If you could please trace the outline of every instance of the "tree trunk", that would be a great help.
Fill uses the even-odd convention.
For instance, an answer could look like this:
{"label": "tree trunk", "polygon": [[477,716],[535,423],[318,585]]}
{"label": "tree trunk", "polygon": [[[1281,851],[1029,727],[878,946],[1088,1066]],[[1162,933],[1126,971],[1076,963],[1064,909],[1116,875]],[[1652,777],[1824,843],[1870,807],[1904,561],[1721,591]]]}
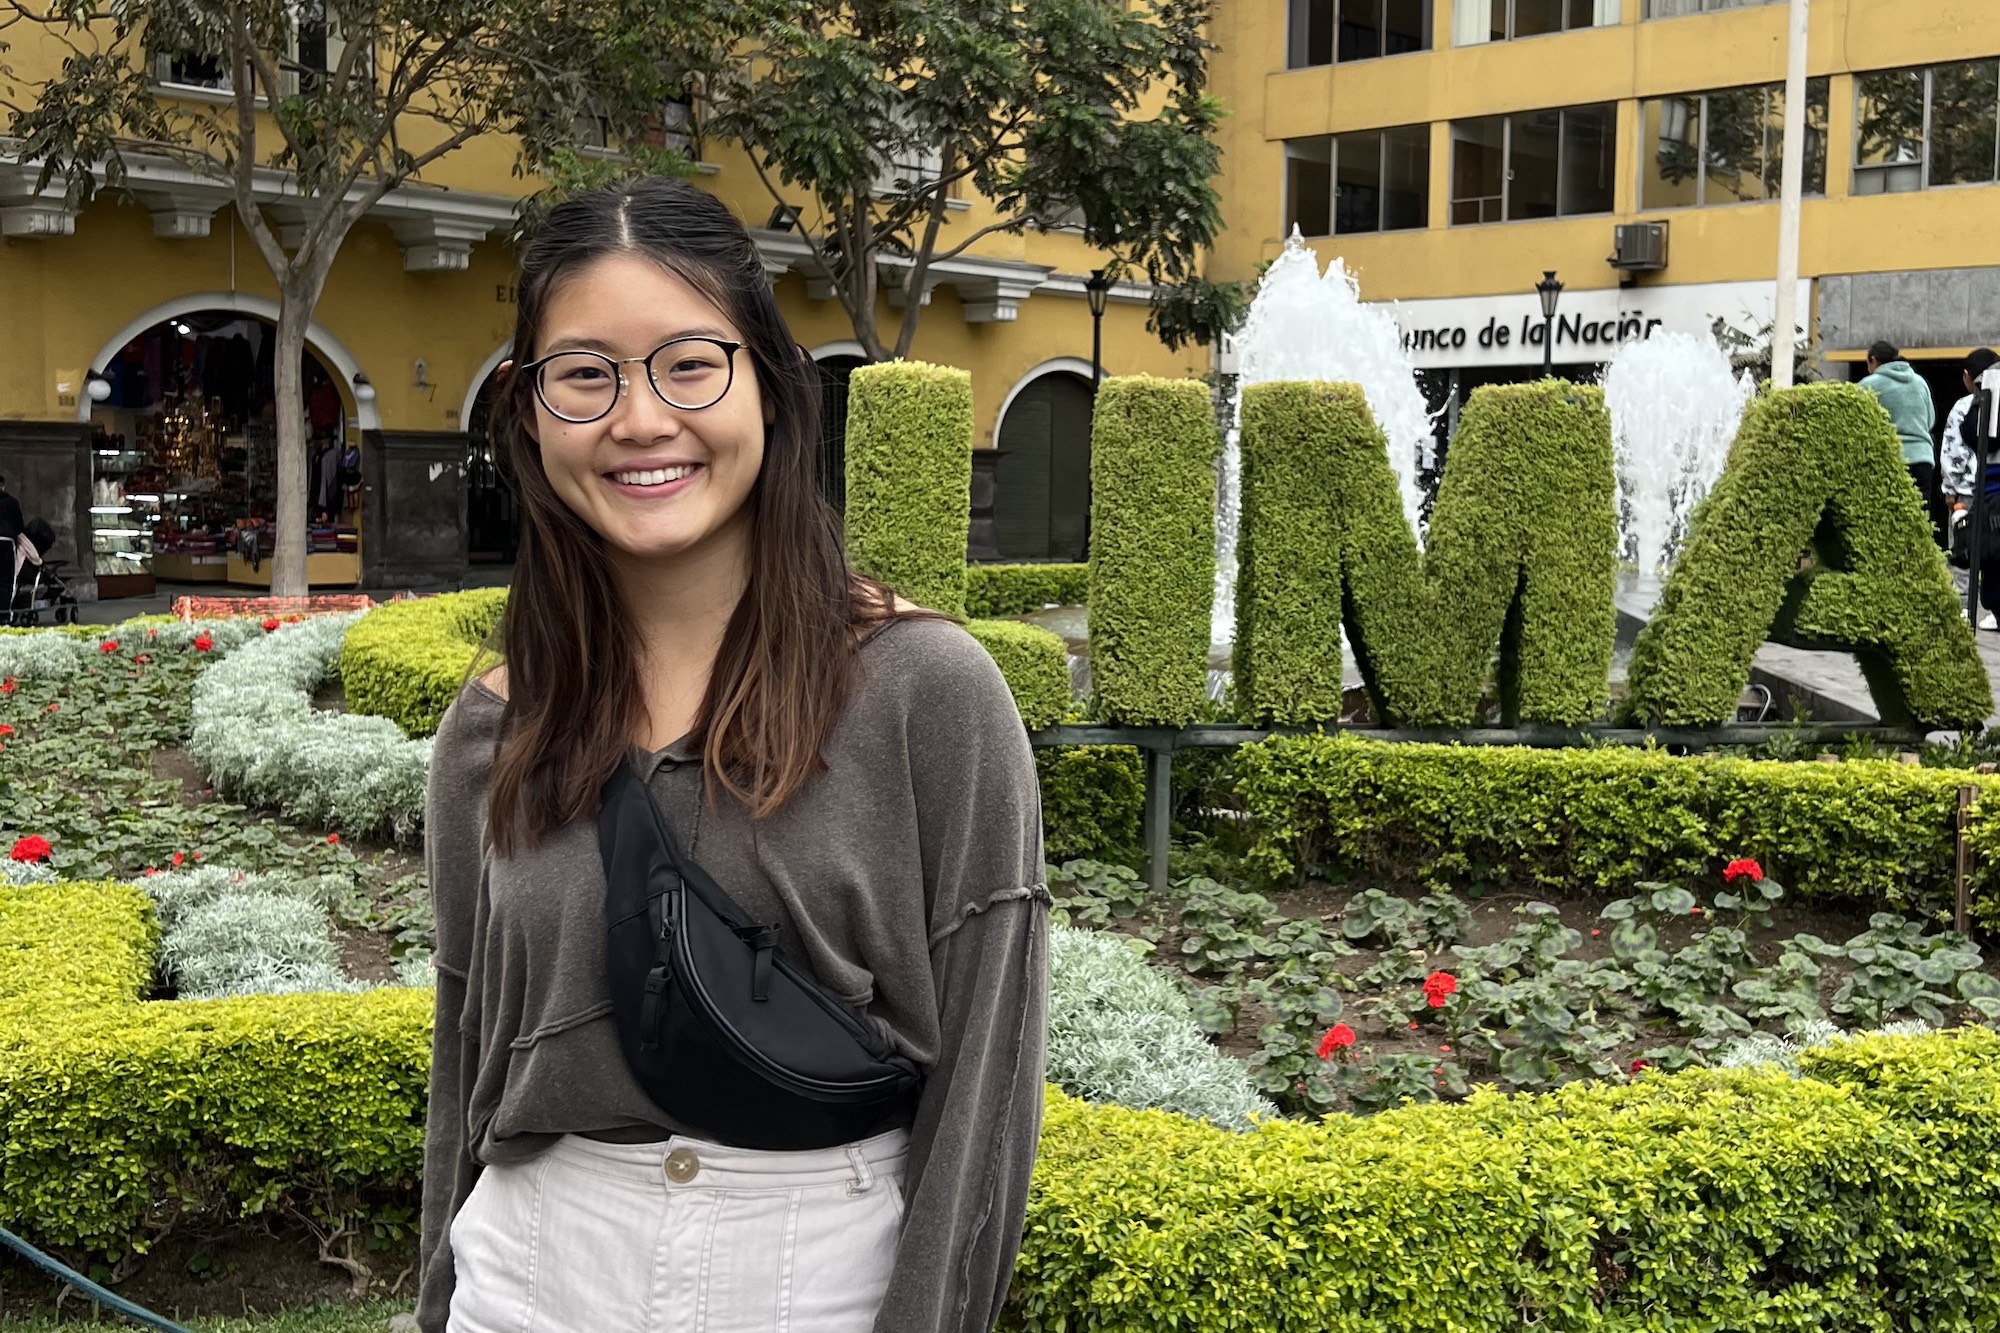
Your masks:
{"label": "tree trunk", "polygon": [[282,286],[275,356],[276,430],[276,523],[272,541],[271,588],[273,596],[304,596],[308,591],[306,574],[308,465],[305,414],[301,369],[310,315],[318,295],[300,275],[289,275]]}

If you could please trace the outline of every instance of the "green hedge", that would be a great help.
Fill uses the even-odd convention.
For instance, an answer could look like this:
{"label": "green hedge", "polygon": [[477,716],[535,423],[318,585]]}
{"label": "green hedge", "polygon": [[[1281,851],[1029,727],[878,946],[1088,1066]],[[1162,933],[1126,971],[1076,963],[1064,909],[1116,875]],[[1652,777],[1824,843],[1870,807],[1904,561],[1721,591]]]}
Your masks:
{"label": "green hedge", "polygon": [[1044,609],[1050,605],[1083,605],[1088,595],[1088,565],[1074,563],[1041,564],[975,564],[967,567],[966,611],[969,616],[988,618],[1019,615]]}
{"label": "green hedge", "polygon": [[[1879,761],[1820,763],[1675,756],[1644,749],[1551,750],[1382,743],[1343,737],[1291,736],[1243,747],[1236,755],[1237,791],[1249,818],[1251,868],[1274,882],[1315,864],[1384,872],[1434,883],[1471,884],[1518,881],[1556,891],[1626,889],[1632,882],[1715,874],[1729,858],[1750,857],[1803,897],[1920,908],[1947,907],[1952,900],[1957,789],[1972,784],[1982,793],[1973,815],[1975,836],[2000,845],[2000,778]],[[1982,918],[2000,922],[2000,860],[1983,857],[1974,885]]]}
{"label": "green hedge", "polygon": [[1045,858],[1053,864],[1079,858],[1137,865],[1143,854],[1141,830],[1144,794],[1144,766],[1137,748],[1118,746],[1039,747],[1035,752],[1041,795]]}
{"label": "green hedge", "polygon": [[1065,640],[1052,632],[1014,621],[975,620],[966,622],[966,629],[993,657],[1009,687],[1027,730],[1038,731],[1058,723],[1072,705],[1072,691]]}
{"label": "green hedge", "polygon": [[1113,723],[1178,727],[1194,722],[1206,705],[1214,565],[1215,460],[1221,446],[1206,386],[1196,381],[1134,376],[1106,380],[1095,399],[1091,453],[1091,503],[1094,517],[1088,604],[1093,689],[1103,720]]}
{"label": "green hedge", "polygon": [[1237,691],[1249,717],[1283,723],[1317,723],[1337,719],[1341,703],[1339,633],[1343,620],[1379,717],[1404,726],[1463,726],[1475,723],[1497,644],[1503,720],[1579,724],[1602,716],[1615,633],[1616,526],[1609,421],[1600,389],[1546,380],[1527,385],[1482,387],[1468,403],[1442,479],[1425,555],[1419,553],[1379,431],[1357,386],[1298,383],[1253,385],[1243,399],[1243,533],[1238,586]]}
{"label": "green hedge", "polygon": [[490,589],[390,602],[367,613],[348,630],[342,645],[340,672],[348,711],[390,717],[411,736],[431,735],[461,688],[480,645],[498,628],[506,600],[506,589]]}
{"label": "green hedge", "polygon": [[850,378],[846,440],[846,541],[854,567],[883,581],[912,602],[956,616],[965,615],[973,418],[971,376],[963,370],[913,362],[895,362],[858,367]]}
{"label": "green hedge", "polygon": [[0,1223],[36,1242],[112,1257],[148,1246],[161,1205],[173,1205],[196,1226],[272,1213],[288,1206],[345,1210],[380,1202],[412,1203],[421,1165],[432,992],[404,989],[211,1001],[140,1002],[153,973],[154,915],[144,894],[127,885],[49,884],[0,889]]}
{"label": "green hedge", "polygon": [[1771,1068],[1645,1076],[1629,1084],[1574,1084],[1547,1096],[1506,1098],[1485,1091],[1464,1106],[1415,1106],[1366,1118],[1274,1123],[1238,1136],[1169,1115],[1050,1098],[1022,1253],[1005,1326],[1041,1332],[1497,1333],[1501,1330],[1980,1330],[2000,1325],[2000,1035],[1974,1029],[1948,1037],[1868,1039],[1809,1053],[1801,1079]]}
{"label": "green hedge", "polygon": [[[1976,1029],[1940,1037],[1868,1039],[1805,1052],[1799,1079],[1772,1068],[1646,1076],[1628,1084],[1575,1084],[1541,1097],[1477,1094],[1466,1106],[1418,1105],[1369,1117],[1275,1122],[1239,1135],[1172,1115],[1085,1104],[1050,1092],[1023,1246],[1002,1327],[1017,1330],[1274,1330],[1418,1333],[1494,1329],[1984,1329],[2000,1317],[2000,1035]],[[9,889],[0,902],[0,1222],[34,1242],[111,1257],[149,1244],[157,1203],[171,1200],[185,1226],[315,1207],[350,1217],[418,1201],[432,996],[428,989],[142,1004],[152,939],[147,901],[128,886],[60,884]]]}
{"label": "green hedge", "polygon": [[[1750,405],[1723,474],[1694,516],[1691,535],[1664,584],[1657,613],[1637,639],[1630,671],[1629,709],[1635,717],[1678,726],[1709,726],[1732,718],[1755,653],[1767,637],[1855,651],[1884,720],[1952,728],[1980,724],[1993,710],[1992,691],[1922,505],[1904,470],[1890,418],[1871,394],[1851,384],[1820,383],[1767,393]],[[1819,560],[1800,578],[1798,559],[1811,548]]]}

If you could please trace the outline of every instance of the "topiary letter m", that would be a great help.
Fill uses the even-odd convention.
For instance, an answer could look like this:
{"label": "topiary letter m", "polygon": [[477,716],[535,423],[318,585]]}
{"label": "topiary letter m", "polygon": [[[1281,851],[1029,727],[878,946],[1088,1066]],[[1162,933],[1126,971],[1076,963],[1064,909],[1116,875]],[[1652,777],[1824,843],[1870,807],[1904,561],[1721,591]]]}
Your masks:
{"label": "topiary letter m", "polygon": [[1826,382],[1768,393],[1751,404],[1723,475],[1695,515],[1689,540],[1663,587],[1658,613],[1637,639],[1630,674],[1629,710],[1639,720],[1674,726],[1711,726],[1732,718],[1758,648],[1768,637],[1856,654],[1884,723],[1949,728],[1978,725],[1993,711],[1991,688],[1917,494],[1900,462],[1891,421],[1870,394],[1852,385]]}

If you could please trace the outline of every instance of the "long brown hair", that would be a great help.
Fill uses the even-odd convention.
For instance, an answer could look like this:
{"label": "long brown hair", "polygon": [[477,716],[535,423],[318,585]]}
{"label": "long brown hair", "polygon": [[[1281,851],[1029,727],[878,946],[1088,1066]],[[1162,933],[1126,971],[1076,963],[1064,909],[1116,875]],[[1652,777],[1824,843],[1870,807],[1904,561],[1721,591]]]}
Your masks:
{"label": "long brown hair", "polygon": [[[840,539],[838,518],[819,493],[816,476],[822,410],[816,368],[787,331],[749,233],[721,202],[685,182],[649,178],[579,193],[551,209],[522,252],[513,358],[516,365],[537,358],[541,319],[554,289],[584,266],[610,254],[637,254],[658,263],[710,299],[742,333],[770,414],[761,471],[749,498],[752,526],[748,585],[728,624],[694,726],[711,801],[720,789],[761,817],[781,807],[823,764],[820,752],[851,690],[861,629],[896,612],[886,589],[849,571]],[[619,600],[601,538],[553,491],[529,428],[535,405],[528,377],[511,374],[499,389],[493,415],[497,457],[524,513],[519,556],[500,634],[508,670],[508,698],[489,793],[489,828],[502,855],[594,812],[603,783],[624,759],[645,709],[638,676],[640,644]]]}

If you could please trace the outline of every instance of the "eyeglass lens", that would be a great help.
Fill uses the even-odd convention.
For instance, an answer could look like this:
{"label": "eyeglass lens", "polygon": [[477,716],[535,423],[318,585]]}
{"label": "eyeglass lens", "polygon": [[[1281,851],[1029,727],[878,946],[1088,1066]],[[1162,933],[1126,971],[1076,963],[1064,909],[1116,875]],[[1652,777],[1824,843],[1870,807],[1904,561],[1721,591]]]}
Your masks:
{"label": "eyeglass lens", "polygon": [[[726,345],[707,339],[684,339],[661,346],[647,360],[647,373],[657,394],[672,407],[692,411],[712,406],[728,392],[733,376],[732,353]],[[611,358],[595,352],[577,351],[555,354],[540,366],[538,388],[544,404],[557,417],[579,423],[597,420],[610,412],[620,391],[620,365]]]}

